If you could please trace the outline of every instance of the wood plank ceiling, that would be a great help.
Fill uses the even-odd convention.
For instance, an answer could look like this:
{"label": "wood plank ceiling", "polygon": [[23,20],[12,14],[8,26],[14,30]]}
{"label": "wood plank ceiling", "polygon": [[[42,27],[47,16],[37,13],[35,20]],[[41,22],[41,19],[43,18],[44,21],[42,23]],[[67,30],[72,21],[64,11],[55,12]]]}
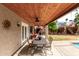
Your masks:
{"label": "wood plank ceiling", "polygon": [[[24,20],[28,22],[29,24],[34,25],[45,25],[52,21],[56,19],[60,16],[66,13],[70,10],[74,8],[72,7],[74,7],[78,4],[74,3],[18,3],[20,4],[15,3],[11,4],[12,3],[7,3],[2,5],[6,6],[9,10],[10,9],[11,10],[21,17],[25,19]],[[39,22],[36,22],[36,18],[38,18]]]}

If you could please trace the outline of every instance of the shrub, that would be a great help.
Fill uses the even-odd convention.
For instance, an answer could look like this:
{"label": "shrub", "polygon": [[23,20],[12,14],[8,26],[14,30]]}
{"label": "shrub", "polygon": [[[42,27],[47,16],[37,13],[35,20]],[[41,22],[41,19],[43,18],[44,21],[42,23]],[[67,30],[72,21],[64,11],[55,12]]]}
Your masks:
{"label": "shrub", "polygon": [[51,36],[49,36],[48,40],[51,41],[53,41],[53,37]]}

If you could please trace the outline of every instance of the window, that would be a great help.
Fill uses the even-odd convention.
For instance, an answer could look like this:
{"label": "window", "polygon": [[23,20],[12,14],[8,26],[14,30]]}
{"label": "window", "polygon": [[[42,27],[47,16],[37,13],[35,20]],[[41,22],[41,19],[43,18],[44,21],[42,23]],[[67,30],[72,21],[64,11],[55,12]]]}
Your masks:
{"label": "window", "polygon": [[27,34],[27,28],[25,26],[25,39],[28,37],[26,36]]}
{"label": "window", "polygon": [[33,29],[32,25],[31,27],[30,25],[30,33],[32,33]]}
{"label": "window", "polygon": [[24,40],[24,26],[22,26],[22,40]]}

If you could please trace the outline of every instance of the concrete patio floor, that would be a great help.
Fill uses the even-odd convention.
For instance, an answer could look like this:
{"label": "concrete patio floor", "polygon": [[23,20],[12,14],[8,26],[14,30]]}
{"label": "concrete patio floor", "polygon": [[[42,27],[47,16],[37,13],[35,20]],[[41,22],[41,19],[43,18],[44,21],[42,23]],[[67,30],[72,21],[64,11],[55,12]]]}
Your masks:
{"label": "concrete patio floor", "polygon": [[[69,41],[53,41],[52,43],[51,52],[49,47],[48,50],[46,50],[47,55],[45,56],[79,56],[79,48],[77,48],[71,44],[74,42],[79,42],[79,40],[71,40]],[[25,43],[25,45],[13,56],[18,56],[18,55],[21,51],[26,45]],[[41,55],[38,53],[32,56],[43,56],[45,55]],[[22,56],[28,56],[28,55],[19,55]],[[53,54],[51,54],[52,51]],[[32,55],[29,55],[29,57],[30,56]]]}
{"label": "concrete patio floor", "polygon": [[[79,40],[72,40],[68,41],[53,41],[54,50],[55,49],[59,52],[59,54],[62,56],[79,56],[79,48],[75,47],[72,43],[77,42],[79,42]],[[54,51],[52,52],[55,53]],[[58,56],[58,55],[57,54],[57,56]]]}
{"label": "concrete patio floor", "polygon": [[[32,55],[34,56],[61,56],[57,50],[53,48],[55,47],[53,46],[52,46],[50,51],[50,48],[46,48],[48,49],[46,51],[45,49],[46,55],[44,55],[44,52],[42,55],[39,53]],[[31,54],[27,54],[26,55],[27,51],[26,47],[27,43],[15,53],[14,56],[31,56]],[[21,52],[22,50],[26,52]],[[53,45],[53,44],[52,43],[52,45]],[[21,53],[21,54],[20,55],[20,53]]]}

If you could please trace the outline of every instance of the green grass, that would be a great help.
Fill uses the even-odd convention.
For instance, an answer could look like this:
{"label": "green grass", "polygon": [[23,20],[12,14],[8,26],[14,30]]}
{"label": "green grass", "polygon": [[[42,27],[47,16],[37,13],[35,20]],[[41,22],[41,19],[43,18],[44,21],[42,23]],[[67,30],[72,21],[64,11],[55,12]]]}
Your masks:
{"label": "green grass", "polygon": [[58,41],[69,40],[78,40],[79,36],[79,35],[48,35],[52,37],[54,41]]}

